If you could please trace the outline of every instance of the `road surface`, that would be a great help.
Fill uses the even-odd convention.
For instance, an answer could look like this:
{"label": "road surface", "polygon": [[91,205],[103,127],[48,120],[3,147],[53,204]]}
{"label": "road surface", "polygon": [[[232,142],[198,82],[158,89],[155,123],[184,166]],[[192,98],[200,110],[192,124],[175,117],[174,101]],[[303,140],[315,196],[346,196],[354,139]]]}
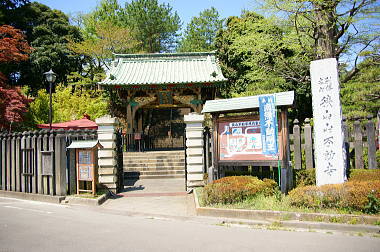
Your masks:
{"label": "road surface", "polygon": [[182,251],[277,251],[305,251],[309,252],[316,251],[380,251],[380,238],[367,235],[362,236],[325,232],[303,232],[254,229],[240,226],[236,227],[217,225],[201,219],[163,219],[146,216],[131,216],[130,214],[99,208],[59,205],[38,202],[18,200],[6,198],[0,198],[0,251]]}

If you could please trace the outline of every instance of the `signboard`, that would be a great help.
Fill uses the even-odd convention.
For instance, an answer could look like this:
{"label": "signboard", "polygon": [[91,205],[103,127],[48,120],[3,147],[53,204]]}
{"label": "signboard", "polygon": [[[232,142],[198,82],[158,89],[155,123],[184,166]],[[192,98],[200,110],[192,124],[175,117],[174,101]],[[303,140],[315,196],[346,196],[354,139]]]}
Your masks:
{"label": "signboard", "polygon": [[94,151],[88,150],[78,150],[78,179],[84,181],[92,181],[93,179],[93,167],[92,152]]}
{"label": "signboard", "polygon": [[90,165],[82,165],[80,166],[79,167],[79,180],[84,181],[91,181],[93,180],[92,171],[93,167]]}
{"label": "signboard", "polygon": [[330,58],[311,62],[311,80],[314,124],[315,157],[316,165],[316,181],[318,186],[326,184],[334,184],[343,183],[345,179],[345,166],[344,143],[342,125],[342,117],[339,91],[339,85],[337,67],[337,62],[335,58]]}
{"label": "signboard", "polygon": [[268,155],[263,153],[263,149],[260,120],[258,116],[245,119],[243,118],[227,119],[218,122],[219,156],[220,161],[243,161],[266,160],[277,160],[278,157],[274,155]]}
{"label": "signboard", "polygon": [[42,157],[42,175],[52,176],[53,174],[53,169],[52,156],[52,152],[50,151],[41,151]]}
{"label": "signboard", "polygon": [[263,154],[270,155],[278,155],[277,132],[277,122],[275,102],[275,97],[272,95],[265,96],[260,96],[259,99],[260,122],[261,126],[261,131]]}

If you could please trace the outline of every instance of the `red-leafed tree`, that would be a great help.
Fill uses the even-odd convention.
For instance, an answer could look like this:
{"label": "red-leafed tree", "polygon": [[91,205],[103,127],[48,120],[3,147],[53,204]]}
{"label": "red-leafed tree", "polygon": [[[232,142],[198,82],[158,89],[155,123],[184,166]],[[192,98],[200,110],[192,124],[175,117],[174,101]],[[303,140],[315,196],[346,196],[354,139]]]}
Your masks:
{"label": "red-leafed tree", "polygon": [[18,62],[27,60],[31,49],[21,31],[8,25],[4,25],[0,27],[0,130],[6,129],[10,129],[12,123],[22,122],[24,114],[26,111],[29,100],[21,93],[19,88],[10,87],[7,83],[8,80],[3,71],[7,69],[7,65],[13,64]]}

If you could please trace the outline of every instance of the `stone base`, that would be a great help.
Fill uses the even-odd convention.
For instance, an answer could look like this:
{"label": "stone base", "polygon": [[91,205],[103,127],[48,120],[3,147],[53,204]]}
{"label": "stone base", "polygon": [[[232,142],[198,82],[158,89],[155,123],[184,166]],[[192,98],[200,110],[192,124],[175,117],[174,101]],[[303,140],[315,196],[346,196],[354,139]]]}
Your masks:
{"label": "stone base", "polygon": [[187,187],[190,188],[202,187],[205,186],[205,181],[203,180],[199,181],[187,181]]}

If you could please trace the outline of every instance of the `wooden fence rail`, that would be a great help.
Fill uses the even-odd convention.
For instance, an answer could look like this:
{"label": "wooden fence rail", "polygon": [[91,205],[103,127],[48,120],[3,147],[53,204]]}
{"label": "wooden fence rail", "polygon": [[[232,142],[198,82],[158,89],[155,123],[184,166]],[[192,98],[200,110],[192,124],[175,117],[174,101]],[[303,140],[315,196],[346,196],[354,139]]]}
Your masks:
{"label": "wooden fence rail", "polygon": [[[350,128],[348,121],[344,120],[343,125],[345,144],[346,157],[349,162],[347,163],[351,168],[362,169],[364,168],[373,169],[379,168],[379,164],[377,164],[376,153],[377,148],[376,143],[379,136],[379,129],[375,127],[375,123],[371,116],[366,119],[361,121],[357,120],[352,123]],[[315,168],[313,152],[314,144],[313,145],[312,126],[310,125],[310,121],[307,117],[302,128],[300,127],[298,119],[294,120],[293,132],[290,136],[292,157],[292,161],[295,169],[299,169],[306,168],[306,169]]]}
{"label": "wooden fence rail", "polygon": [[73,193],[75,190],[76,173],[75,172],[75,156],[73,151],[69,151],[65,148],[74,140],[94,139],[98,138],[95,130],[71,130],[67,131],[61,130],[42,130],[40,131],[34,131],[15,133],[10,134],[6,133],[0,134],[0,189],[2,190],[53,195],[65,195],[68,193]]}

